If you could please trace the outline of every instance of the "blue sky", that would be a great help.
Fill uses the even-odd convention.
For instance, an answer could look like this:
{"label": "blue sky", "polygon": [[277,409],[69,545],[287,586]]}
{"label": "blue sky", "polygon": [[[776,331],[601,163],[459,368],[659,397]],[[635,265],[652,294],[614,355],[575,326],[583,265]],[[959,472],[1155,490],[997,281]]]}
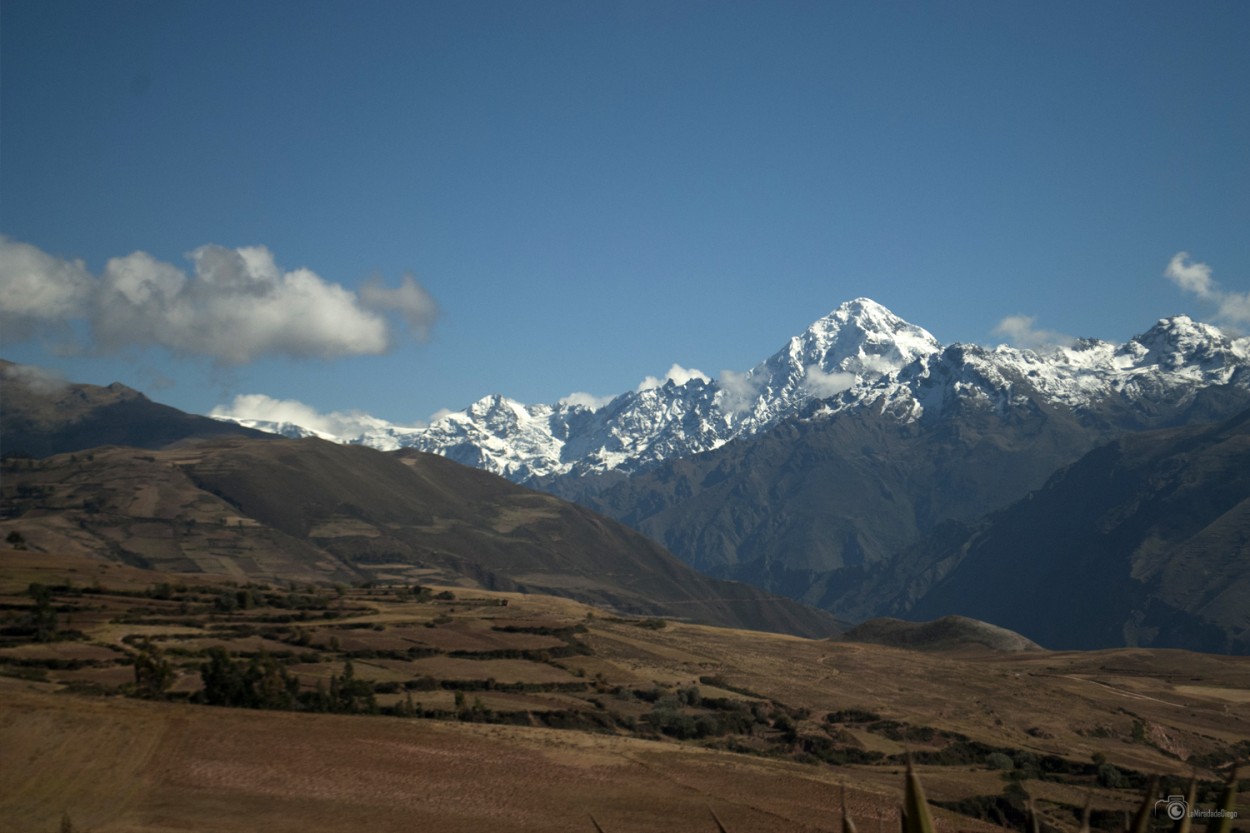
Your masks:
{"label": "blue sky", "polygon": [[[202,413],[242,392],[298,400],[322,411],[354,409],[409,423],[498,391],[527,402],[554,401],[573,391],[617,394],[676,363],[712,374],[748,368],[844,300],[868,295],[945,341],[1001,342],[992,330],[1007,315],[1033,316],[1038,329],[1121,340],[1176,312],[1250,329],[1231,312],[1250,286],[1250,3],[820,2],[83,2],[5,0],[0,12],[0,220],[11,282],[19,261],[29,281],[54,272],[77,287],[161,278],[183,287],[179,317],[155,302],[124,310],[20,303],[31,283],[7,286],[3,356],[97,383],[121,380],[175,406]],[[307,292],[260,304],[237,281],[297,272]],[[1215,288],[1201,295],[1162,275],[1178,251],[1207,266]],[[351,331],[318,316],[345,310]],[[195,290],[208,274],[220,276],[213,293]]]}

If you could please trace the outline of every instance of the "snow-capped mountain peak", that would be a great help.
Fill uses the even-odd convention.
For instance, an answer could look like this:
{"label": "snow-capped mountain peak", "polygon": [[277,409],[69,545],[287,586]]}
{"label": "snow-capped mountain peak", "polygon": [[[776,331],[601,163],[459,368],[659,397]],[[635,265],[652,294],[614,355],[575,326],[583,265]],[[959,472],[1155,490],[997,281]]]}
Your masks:
{"label": "snow-capped mountain peak", "polygon": [[[788,417],[819,418],[871,406],[904,422],[938,418],[953,407],[990,407],[1000,413],[1041,400],[1072,409],[1089,408],[1106,401],[1157,397],[1175,405],[1206,386],[1236,383],[1250,388],[1250,339],[1233,340],[1217,328],[1180,315],[1160,320],[1153,328],[1121,345],[1088,338],[1043,352],[1003,346],[943,345],[929,332],[906,321],[871,299],[858,298],[844,303],[787,341],[778,351],[743,374],[728,371],[715,381],[691,372],[622,394],[595,409],[571,402],[527,405],[500,394],[487,395],[463,410],[444,415],[425,428],[403,428],[382,422],[360,435],[338,439],[387,449],[412,447],[441,454],[521,482],[610,471],[635,472],[667,460],[709,451],[737,438],[764,432]],[[270,427],[292,436],[299,426]],[[268,427],[253,420],[237,420],[256,427]]]}
{"label": "snow-capped mountain peak", "polygon": [[828,315],[811,324],[803,334],[792,339],[790,353],[798,353],[810,364],[818,365],[824,371],[837,370],[878,375],[899,369],[919,357],[940,350],[941,344],[929,332],[902,319],[880,304],[867,298],[858,298],[843,304]]}
{"label": "snow-capped mountain peak", "polygon": [[1244,338],[1241,344],[1226,336],[1221,330],[1208,324],[1193,321],[1187,314],[1160,319],[1154,327],[1131,340],[1125,347],[1132,351],[1140,363],[1151,363],[1170,369],[1175,369],[1187,364],[1197,363],[1207,366],[1226,363],[1230,358],[1242,357],[1246,355]]}
{"label": "snow-capped mountain peak", "polygon": [[[1030,396],[1073,409],[1089,409],[1111,401],[1152,401],[1168,407],[1183,405],[1202,389],[1234,382],[1250,387],[1250,339],[1232,340],[1216,327],[1180,315],[1160,320],[1154,327],[1120,345],[1089,338],[1043,352],[1002,346],[989,350],[975,346],[951,345],[936,362],[925,358],[908,367],[884,396],[895,413],[934,418],[956,402],[977,399],[996,402],[998,409],[1025,404]],[[842,403],[841,410],[855,406]]]}
{"label": "snow-capped mountain peak", "polygon": [[844,303],[790,339],[782,349],[744,374],[726,374],[719,382],[720,391],[715,401],[728,438],[765,431],[781,419],[799,413],[809,402],[839,396],[856,389],[866,389],[895,374],[919,358],[941,350],[940,342],[926,331],[903,320],[872,299],[860,298]]}

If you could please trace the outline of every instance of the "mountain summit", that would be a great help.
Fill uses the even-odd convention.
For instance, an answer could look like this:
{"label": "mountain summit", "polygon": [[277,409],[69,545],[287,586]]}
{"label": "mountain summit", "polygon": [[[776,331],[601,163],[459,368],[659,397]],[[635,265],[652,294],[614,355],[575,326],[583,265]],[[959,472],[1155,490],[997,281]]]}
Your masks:
{"label": "mountain summit", "polygon": [[402,440],[401,444],[447,455],[461,462],[491,470],[515,480],[616,471],[629,474],[662,462],[718,448],[731,440],[763,431],[803,409],[810,402],[874,384],[924,356],[940,350],[940,343],[924,329],[908,323],[871,299],[859,298],[842,305],[795,336],[770,357],[745,373],[726,373],[721,380],[691,379],[624,393],[596,411],[579,405],[526,405],[498,396],[489,397]]}
{"label": "mountain summit", "polygon": [[824,399],[857,388],[864,388],[941,349],[940,343],[928,331],[907,322],[871,299],[859,298],[843,304],[793,338],[775,354],[742,375],[728,374],[718,382],[721,389],[717,402],[735,435],[756,433],[795,413],[813,399]]}
{"label": "mountain summit", "polygon": [[[717,381],[697,377],[621,394],[597,410],[578,404],[525,404],[494,393],[423,428],[405,428],[377,420],[374,429],[338,441],[390,450],[415,447],[525,483],[611,472],[633,474],[674,459],[714,450],[733,440],[756,435],[791,417],[814,419],[870,407],[888,413],[903,424],[938,417],[949,409],[989,404],[1003,413],[1030,402],[1085,412],[1108,411],[1114,421],[1128,420],[1132,427],[1150,427],[1162,421],[1153,412],[1187,407],[1203,389],[1230,384],[1250,389],[1250,339],[1233,340],[1216,328],[1181,315],[1166,319],[1121,346],[1089,338],[1047,351],[959,344],[944,346],[929,332],[902,319],[877,302],[861,297],[844,303],[787,341],[777,352],[744,373],[725,372]],[[300,432],[291,426],[243,420],[246,425],[292,436]]]}
{"label": "mountain summit", "polygon": [[[733,439],[758,433],[797,413],[811,402],[852,390],[868,388],[919,359],[942,349],[940,344],[928,331],[909,323],[871,299],[859,298],[846,302],[793,337],[774,354],[744,373],[727,372],[721,380],[690,379],[623,393],[596,410],[577,404],[525,404],[498,394],[490,395],[421,429],[405,428],[377,421],[377,426],[359,435],[338,437],[338,441],[389,450],[414,448],[431,452],[520,481],[618,471],[627,474],[649,468],[663,461],[715,449]],[[236,420],[245,425],[289,436],[301,435],[298,427],[255,420]],[[324,433],[307,430],[304,434],[325,437]]]}
{"label": "mountain summit", "polygon": [[902,319],[880,304],[870,299],[861,297],[844,303],[828,315],[811,324],[803,334],[791,340],[791,355],[795,346],[803,346],[803,356],[813,362],[819,362],[824,370],[831,370],[834,363],[841,370],[869,371],[880,372],[888,368],[897,370],[920,356],[938,351],[942,345],[927,331]]}

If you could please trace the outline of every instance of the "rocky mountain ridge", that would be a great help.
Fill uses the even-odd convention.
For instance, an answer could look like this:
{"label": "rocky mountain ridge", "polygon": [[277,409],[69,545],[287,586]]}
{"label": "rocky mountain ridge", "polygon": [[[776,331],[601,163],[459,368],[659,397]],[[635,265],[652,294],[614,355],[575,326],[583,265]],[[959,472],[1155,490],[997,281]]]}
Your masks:
{"label": "rocky mountain ridge", "polygon": [[1089,338],[1044,350],[941,343],[923,328],[910,324],[868,298],[848,301],[792,338],[774,354],[745,373],[727,373],[717,381],[697,377],[624,393],[596,410],[580,404],[525,404],[496,393],[421,428],[408,428],[373,419],[374,427],[355,436],[334,437],[292,425],[237,419],[243,425],[289,436],[313,436],[388,450],[411,448],[437,453],[522,483],[616,472],[627,475],[653,468],[663,462],[714,450],[734,440],[763,433],[787,418],[820,419],[839,413],[869,410],[887,413],[901,423],[937,419],[947,410],[973,400],[1003,413],[1036,402],[1108,419],[1130,430],[1169,424],[1168,413],[1185,407],[1204,389],[1227,384],[1250,390],[1250,338],[1237,339],[1183,314],[1164,319],[1122,345]]}

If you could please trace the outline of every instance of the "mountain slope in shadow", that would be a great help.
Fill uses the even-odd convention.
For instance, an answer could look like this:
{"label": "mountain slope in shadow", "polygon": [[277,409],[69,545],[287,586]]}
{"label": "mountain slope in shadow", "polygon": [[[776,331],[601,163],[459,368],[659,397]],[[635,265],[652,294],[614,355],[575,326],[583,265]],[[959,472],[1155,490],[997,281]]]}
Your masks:
{"label": "mountain slope in shadow", "polygon": [[958,613],[1009,627],[1053,649],[1082,649],[1129,645],[1240,653],[1250,653],[1250,441],[1249,411],[1217,425],[1140,433],[1102,446],[1055,474],[1044,487],[957,536],[948,529],[940,546],[933,542],[922,560],[952,564],[943,577],[911,604],[904,600],[899,609],[915,619]]}

